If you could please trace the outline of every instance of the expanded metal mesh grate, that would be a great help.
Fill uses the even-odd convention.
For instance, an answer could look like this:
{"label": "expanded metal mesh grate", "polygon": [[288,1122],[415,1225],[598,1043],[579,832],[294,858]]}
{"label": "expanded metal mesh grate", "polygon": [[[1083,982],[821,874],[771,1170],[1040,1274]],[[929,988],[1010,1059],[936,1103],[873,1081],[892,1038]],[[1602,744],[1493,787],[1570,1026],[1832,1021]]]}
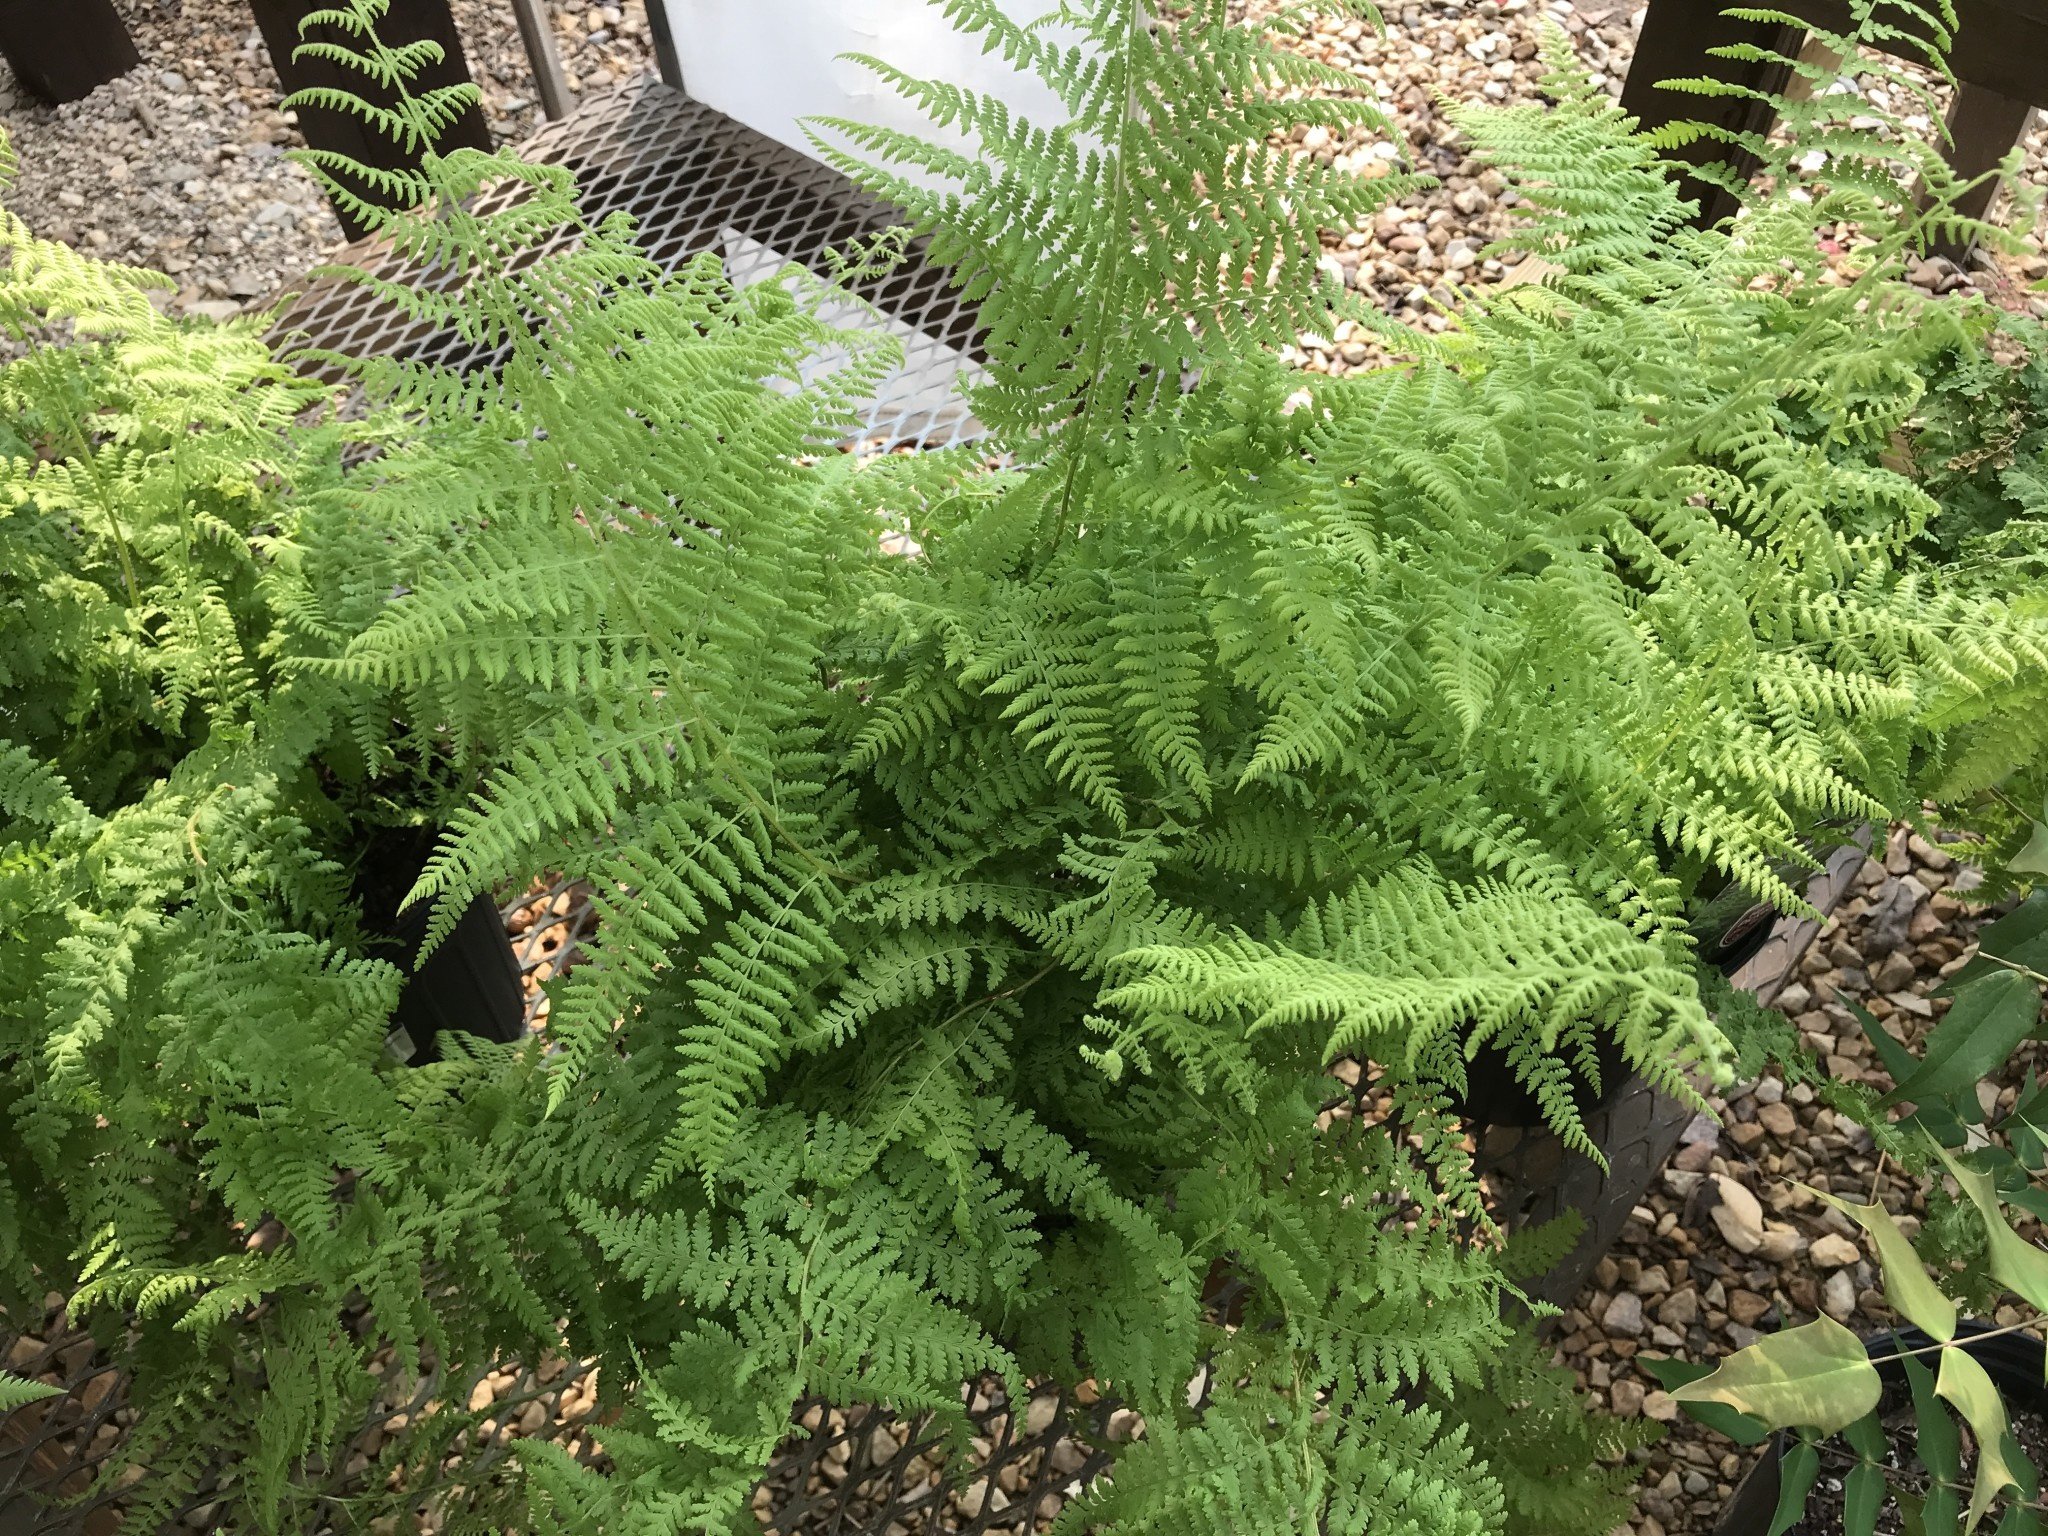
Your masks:
{"label": "expanded metal mesh grate", "polygon": [[[952,1443],[939,1422],[870,1406],[836,1407],[814,1399],[799,1405],[789,1439],[757,1490],[752,1508],[760,1529],[776,1536],[1026,1536],[1045,1527],[1112,1461],[1107,1444],[1135,1432],[1134,1417],[1105,1400],[1086,1401],[1048,1387],[1021,1404],[1010,1403],[1000,1382],[985,1377],[962,1388],[971,1431],[964,1444]],[[557,1358],[538,1367],[476,1373],[454,1383],[433,1374],[371,1412],[336,1467],[304,1470],[334,1503],[389,1504],[404,1530],[432,1532],[457,1513],[513,1509],[510,1452],[517,1438],[550,1438],[587,1466],[606,1467],[603,1420],[596,1415],[595,1368]],[[68,1387],[67,1393],[0,1418],[0,1534],[17,1536],[164,1536],[214,1531],[223,1486],[209,1481],[155,1521],[131,1520],[131,1503],[152,1491],[147,1474],[137,1468],[108,1489],[93,1490],[94,1478],[118,1453],[133,1423],[124,1376],[84,1334],[71,1334],[58,1307],[38,1327],[51,1341],[3,1330],[19,1373]],[[419,1446],[399,1439],[401,1430],[433,1416],[439,1406],[445,1435],[426,1452],[443,1470],[419,1469]],[[305,1527],[305,1536],[338,1536],[364,1527],[321,1520]],[[403,1462],[405,1495],[387,1502],[377,1498]]]}
{"label": "expanded metal mesh grate", "polygon": [[[618,211],[636,219],[640,246],[667,271],[708,250],[720,253],[731,278],[742,286],[771,277],[790,261],[822,271],[828,252],[903,222],[900,212],[869,196],[845,178],[650,77],[630,84],[539,132],[520,148],[527,159],[574,169],[585,213],[593,221]],[[853,288],[904,346],[904,365],[883,383],[871,405],[859,441],[878,446],[943,447],[982,435],[960,396],[960,383],[979,355],[974,314],[949,287],[945,275],[913,252],[896,270]],[[305,332],[314,345],[347,355],[410,357],[467,370],[494,365],[494,355],[455,335],[402,315],[364,286],[331,276],[317,280],[282,314],[279,330]],[[348,247],[337,260],[388,280],[445,291],[453,277],[412,266],[373,238]],[[874,319],[851,304],[828,319],[872,326]]]}

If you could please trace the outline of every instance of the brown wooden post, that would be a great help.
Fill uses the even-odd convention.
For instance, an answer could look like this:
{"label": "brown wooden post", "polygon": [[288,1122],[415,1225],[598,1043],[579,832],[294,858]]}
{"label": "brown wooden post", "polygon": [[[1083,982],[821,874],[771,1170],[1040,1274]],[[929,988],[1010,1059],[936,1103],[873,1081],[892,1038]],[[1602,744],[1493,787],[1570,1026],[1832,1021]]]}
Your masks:
{"label": "brown wooden post", "polygon": [[46,104],[54,105],[76,100],[141,63],[138,51],[111,0],[56,0],[0,0],[0,51],[25,91]]}
{"label": "brown wooden post", "polygon": [[[1799,54],[1804,30],[1775,23],[1745,21],[1722,14],[1726,0],[1651,0],[1619,104],[1648,130],[1682,119],[1710,123],[1735,132],[1767,133],[1773,117],[1768,104],[1737,96],[1701,96],[1661,89],[1662,81],[1706,76],[1781,95],[1791,74],[1788,66],[1715,57],[1707,50],[1744,42],[1791,59]],[[1672,158],[1695,166],[1723,160],[1744,177],[1755,171],[1754,158],[1716,140],[1701,140],[1670,153]],[[1701,222],[1709,225],[1735,213],[1736,199],[1718,187],[1687,177],[1683,179],[1683,194],[1701,201]]]}
{"label": "brown wooden post", "polygon": [[[345,90],[379,105],[392,105],[396,97],[378,90],[365,75],[322,59],[294,59],[303,17],[329,0],[251,0],[251,7],[286,93],[320,85]],[[446,53],[441,63],[425,71],[412,85],[418,91],[471,81],[471,76],[454,22],[449,0],[393,0],[378,35],[388,46],[429,39],[439,43]],[[300,128],[311,147],[340,152],[368,166],[396,170],[417,166],[420,158],[357,116],[320,107],[302,106],[297,109]],[[475,105],[443,133],[437,148],[471,147],[488,151],[494,144],[480,107]],[[335,212],[351,240],[365,233],[363,225],[337,203]],[[316,34],[323,40],[347,43],[347,36],[323,30]]]}
{"label": "brown wooden post", "polygon": [[[2013,98],[1988,88],[1963,82],[1959,84],[1946,120],[1950,141],[1946,157],[1953,170],[1965,181],[1983,177],[1983,183],[1958,199],[1955,210],[1965,218],[1979,219],[1987,213],[2000,187],[2000,179],[1990,174],[2029,130],[2036,109],[2030,102]],[[1960,263],[1967,252],[1962,242],[1937,242],[1929,253],[1944,255]],[[2043,59],[2043,94],[2048,94],[2048,59]]]}

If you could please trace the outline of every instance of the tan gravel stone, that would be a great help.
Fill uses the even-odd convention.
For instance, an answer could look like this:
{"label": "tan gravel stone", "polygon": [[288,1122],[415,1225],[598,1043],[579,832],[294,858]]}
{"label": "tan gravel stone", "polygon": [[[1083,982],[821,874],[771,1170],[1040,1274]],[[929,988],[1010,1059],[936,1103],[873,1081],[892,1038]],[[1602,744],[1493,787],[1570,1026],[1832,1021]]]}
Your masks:
{"label": "tan gravel stone", "polygon": [[1846,1237],[1836,1233],[1830,1232],[1814,1240],[1810,1250],[1810,1257],[1814,1264],[1822,1268],[1837,1268],[1854,1263],[1862,1256],[1858,1245]]}
{"label": "tan gravel stone", "polygon": [[1792,1137],[1798,1129],[1797,1118],[1792,1108],[1782,1102],[1762,1106],[1758,1112],[1758,1122],[1772,1135],[1782,1140]]}
{"label": "tan gravel stone", "polygon": [[1730,1246],[1745,1254],[1755,1253],[1762,1240],[1764,1225],[1762,1209],[1755,1195],[1734,1179],[1725,1175],[1714,1175],[1711,1183],[1717,1198],[1711,1214],[1714,1223]]}

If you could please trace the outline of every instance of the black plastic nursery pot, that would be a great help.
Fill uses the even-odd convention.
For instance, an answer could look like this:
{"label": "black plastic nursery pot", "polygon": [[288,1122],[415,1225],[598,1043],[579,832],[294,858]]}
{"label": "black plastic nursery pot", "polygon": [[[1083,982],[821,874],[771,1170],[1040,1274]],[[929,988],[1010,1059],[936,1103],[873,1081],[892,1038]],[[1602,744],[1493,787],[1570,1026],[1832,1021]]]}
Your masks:
{"label": "black plastic nursery pot", "polygon": [[[1453,1099],[1453,1109],[1471,1125],[1528,1129],[1544,1124],[1544,1115],[1535,1097],[1517,1077],[1504,1050],[1487,1045],[1466,1066],[1466,1093]],[[1701,941],[1701,954],[1725,975],[1732,976],[1760,950],[1774,932],[1779,914],[1768,905],[1742,903],[1727,920],[1714,919]],[[1631,1071],[1618,1043],[1604,1034],[1595,1043],[1598,1089],[1576,1077],[1572,1090],[1574,1103],[1583,1117],[1609,1107],[1631,1081]]]}
{"label": "black plastic nursery pot", "polygon": [[[1483,1047],[1466,1065],[1466,1092],[1452,1098],[1452,1109],[1471,1125],[1529,1129],[1546,1123],[1540,1104],[1514,1072],[1505,1050],[1490,1044]],[[1609,1105],[1629,1080],[1630,1070],[1618,1042],[1603,1033],[1595,1043],[1599,1087],[1596,1091],[1584,1077],[1575,1075],[1571,1091],[1574,1103],[1583,1117]]]}
{"label": "black plastic nursery pot", "polygon": [[399,906],[430,854],[435,837],[432,830],[401,829],[380,833],[371,839],[358,866],[354,889],[362,904],[365,930],[378,937],[372,951],[402,968],[408,975],[392,1018],[388,1049],[402,1062],[421,1064],[440,1059],[440,1036],[452,1029],[500,1044],[518,1040],[525,1030],[525,1007],[517,961],[497,908],[481,893],[464,910],[454,929],[421,964],[417,958],[431,915],[429,903]]}
{"label": "black plastic nursery pot", "polygon": [[[2048,1418],[2048,1348],[2039,1337],[2026,1333],[2004,1332],[1983,1323],[1965,1320],[1959,1323],[1955,1342],[1980,1363],[2009,1407]],[[1735,1491],[1715,1528],[1715,1536],[1767,1536],[1780,1497],[1782,1460],[1787,1438],[1781,1433],[1772,1437],[1761,1459]],[[1878,1333],[1863,1341],[1889,1392],[1907,1390],[1905,1372],[1898,1362],[1901,1352],[1926,1349],[1936,1342],[1916,1327]],[[1786,1536],[1834,1536],[1803,1517],[1791,1527]]]}

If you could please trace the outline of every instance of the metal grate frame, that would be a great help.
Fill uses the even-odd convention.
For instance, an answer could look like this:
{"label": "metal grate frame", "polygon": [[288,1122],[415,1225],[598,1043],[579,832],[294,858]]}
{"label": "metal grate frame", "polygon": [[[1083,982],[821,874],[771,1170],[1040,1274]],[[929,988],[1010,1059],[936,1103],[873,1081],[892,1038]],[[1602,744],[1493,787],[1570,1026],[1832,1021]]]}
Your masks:
{"label": "metal grate frame", "polygon": [[[526,159],[574,170],[584,211],[592,222],[621,211],[636,219],[642,250],[667,271],[708,250],[721,253],[732,281],[744,285],[770,278],[791,260],[822,272],[829,252],[905,222],[901,212],[863,192],[844,176],[785,147],[654,78],[644,76],[537,133],[520,148]],[[854,287],[904,345],[904,365],[879,389],[858,442],[876,446],[942,447],[979,437],[982,431],[960,399],[960,383],[981,358],[975,315],[917,246],[893,272]],[[278,332],[302,332],[313,346],[352,356],[396,355],[468,370],[494,365],[493,355],[453,334],[409,319],[359,284],[333,276],[315,279],[279,316]],[[344,248],[335,260],[390,281],[447,290],[453,275],[419,270],[373,238]],[[856,305],[832,319],[872,324]]]}

